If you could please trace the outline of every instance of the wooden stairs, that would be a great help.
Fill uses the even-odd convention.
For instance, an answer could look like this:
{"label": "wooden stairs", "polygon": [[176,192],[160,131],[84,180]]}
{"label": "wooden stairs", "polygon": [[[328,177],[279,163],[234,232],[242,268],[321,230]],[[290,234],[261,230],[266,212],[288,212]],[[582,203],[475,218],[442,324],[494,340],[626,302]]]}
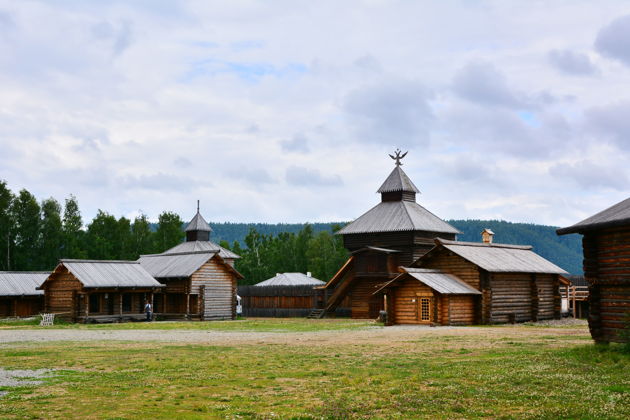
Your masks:
{"label": "wooden stairs", "polygon": [[307,319],[321,319],[325,316],[326,310],[326,309],[321,308],[323,309],[316,309],[312,310],[310,314],[307,317]]}

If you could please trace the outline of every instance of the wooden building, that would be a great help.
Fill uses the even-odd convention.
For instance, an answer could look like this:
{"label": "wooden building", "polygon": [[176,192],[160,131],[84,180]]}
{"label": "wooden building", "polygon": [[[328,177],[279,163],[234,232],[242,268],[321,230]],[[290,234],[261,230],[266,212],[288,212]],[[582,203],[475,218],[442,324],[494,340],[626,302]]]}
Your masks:
{"label": "wooden building", "polygon": [[36,289],[45,281],[50,272],[0,272],[0,317],[26,317],[36,315],[40,313],[44,306],[44,291]]}
{"label": "wooden building", "polygon": [[39,288],[44,291],[44,300],[45,312],[55,314],[60,318],[74,322],[106,322],[144,319],[144,306],[146,301],[152,302],[154,294],[164,287],[144,270],[138,262],[128,261],[111,261],[71,260],[67,259],[61,261]]}
{"label": "wooden building", "polygon": [[398,266],[407,266],[430,250],[434,245],[433,240],[438,237],[455,239],[458,230],[439,218],[416,202],[417,188],[402,169],[400,160],[406,155],[397,150],[395,156],[390,155],[396,162],[395,167],[377,191],[381,196],[381,202],[336,233],[343,236],[344,246],[351,252],[351,257],[333,278],[321,288],[328,299],[323,309],[316,311],[320,318],[333,311],[345,300],[349,300],[351,305],[351,317],[356,318],[376,318],[380,310],[384,308],[382,299],[373,295],[374,291],[385,282],[399,275]]}
{"label": "wooden building", "polygon": [[155,297],[154,308],[156,315],[166,318],[175,319],[179,318],[204,320],[221,319],[234,319],[236,315],[236,296],[237,280],[243,276],[234,268],[234,260],[240,257],[209,240],[211,229],[198,210],[196,215],[186,227],[186,241],[161,254],[143,255],[138,261],[152,276],[165,286],[160,295]]}
{"label": "wooden building", "polygon": [[630,337],[624,334],[630,327],[630,198],[606,209],[572,226],[556,230],[559,235],[574,233],[579,233],[583,235],[584,274],[589,286],[589,315],[588,319],[590,332],[595,341],[604,343],[629,341]]}
{"label": "wooden building", "polygon": [[243,316],[260,317],[301,317],[309,315],[314,308],[321,305],[318,301],[321,295],[314,287],[325,285],[323,281],[312,277],[311,273],[287,273],[278,273],[273,277],[254,285],[238,286],[238,294],[242,299]]}
{"label": "wooden building", "polygon": [[[434,248],[429,252],[412,264],[412,268],[419,268],[436,270],[453,276],[481,293],[473,299],[474,315],[473,324],[490,324],[514,322],[536,321],[548,319],[559,319],[561,315],[560,276],[568,274],[562,269],[532,251],[533,247],[492,243],[492,241],[485,243],[462,242],[436,239]],[[465,312],[470,313],[470,303],[467,302]],[[438,318],[436,322],[443,323]]]}
{"label": "wooden building", "polygon": [[418,268],[401,268],[401,274],[378,289],[373,294],[379,298],[383,294],[386,305],[388,324],[470,325],[476,323],[475,309],[478,304],[478,297],[482,294],[479,290],[469,285],[453,275],[438,270]]}

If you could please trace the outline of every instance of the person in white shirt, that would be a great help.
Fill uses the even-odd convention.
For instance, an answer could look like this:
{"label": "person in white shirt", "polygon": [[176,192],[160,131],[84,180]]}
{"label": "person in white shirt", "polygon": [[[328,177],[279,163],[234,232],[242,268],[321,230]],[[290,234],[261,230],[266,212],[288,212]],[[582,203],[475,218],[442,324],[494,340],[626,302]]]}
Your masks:
{"label": "person in white shirt", "polygon": [[144,308],[146,315],[146,321],[151,321],[152,319],[152,306],[150,302],[148,301],[147,300]]}

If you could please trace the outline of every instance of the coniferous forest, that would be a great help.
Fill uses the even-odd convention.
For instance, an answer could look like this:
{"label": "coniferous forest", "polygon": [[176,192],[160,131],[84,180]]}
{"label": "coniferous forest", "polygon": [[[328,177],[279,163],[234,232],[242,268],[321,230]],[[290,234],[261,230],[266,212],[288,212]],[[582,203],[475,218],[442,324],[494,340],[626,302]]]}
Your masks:
{"label": "coniferous forest", "polygon": [[[183,227],[186,221],[173,212],[165,211],[160,214],[157,223],[150,223],[147,216],[142,214],[131,220],[124,217],[117,217],[102,210],[89,222],[83,220],[76,198],[71,195],[61,203],[52,197],[41,201],[24,189],[15,194],[0,179],[0,271],[52,270],[60,258],[136,260],[140,255],[163,252],[184,240]],[[340,236],[334,234],[344,223],[283,224],[240,223],[210,223],[213,232],[210,239],[242,256],[236,263],[236,267],[245,277],[242,284],[253,284],[271,277],[280,272],[312,272],[314,277],[325,281],[331,278],[348,257]],[[493,220],[449,220],[451,224],[462,232],[457,240],[479,242],[481,230],[488,227],[495,232],[495,242],[532,245],[537,253],[573,274],[582,274],[581,240],[579,234],[559,237],[555,234],[555,227]]]}

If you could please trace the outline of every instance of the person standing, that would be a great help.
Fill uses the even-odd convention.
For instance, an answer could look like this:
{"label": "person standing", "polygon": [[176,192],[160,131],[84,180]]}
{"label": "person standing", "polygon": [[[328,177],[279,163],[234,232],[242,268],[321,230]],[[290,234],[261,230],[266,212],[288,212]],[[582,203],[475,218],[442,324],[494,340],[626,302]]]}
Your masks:
{"label": "person standing", "polygon": [[147,300],[144,308],[146,315],[146,321],[151,321],[152,319],[152,306],[150,302],[148,301]]}

